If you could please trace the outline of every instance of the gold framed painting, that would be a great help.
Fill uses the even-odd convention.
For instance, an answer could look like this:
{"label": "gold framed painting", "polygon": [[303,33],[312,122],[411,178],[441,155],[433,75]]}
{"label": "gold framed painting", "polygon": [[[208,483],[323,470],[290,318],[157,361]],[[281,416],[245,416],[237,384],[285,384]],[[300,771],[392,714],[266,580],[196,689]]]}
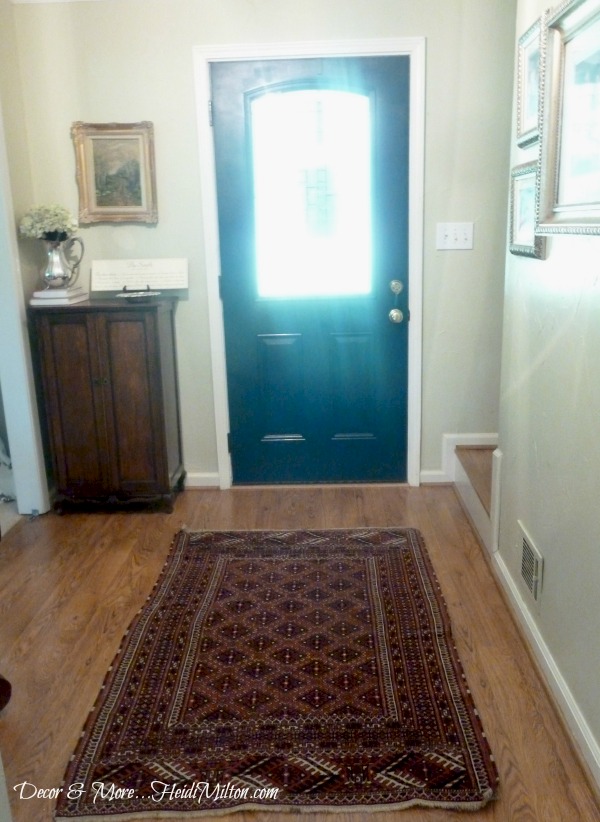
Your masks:
{"label": "gold framed painting", "polygon": [[158,222],[156,191],[153,124],[145,121],[134,123],[94,123],[74,122],[71,129],[76,159],[76,173],[79,192],[79,224],[105,222],[129,222],[154,224]]}

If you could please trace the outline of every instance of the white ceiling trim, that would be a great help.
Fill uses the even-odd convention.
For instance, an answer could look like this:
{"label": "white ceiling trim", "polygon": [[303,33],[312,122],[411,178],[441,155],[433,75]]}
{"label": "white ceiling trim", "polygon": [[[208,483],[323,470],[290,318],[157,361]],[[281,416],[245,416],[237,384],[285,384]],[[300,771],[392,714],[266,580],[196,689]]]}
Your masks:
{"label": "white ceiling trim", "polygon": [[101,2],[104,0],[9,0],[13,4],[40,4],[59,3],[82,2]]}

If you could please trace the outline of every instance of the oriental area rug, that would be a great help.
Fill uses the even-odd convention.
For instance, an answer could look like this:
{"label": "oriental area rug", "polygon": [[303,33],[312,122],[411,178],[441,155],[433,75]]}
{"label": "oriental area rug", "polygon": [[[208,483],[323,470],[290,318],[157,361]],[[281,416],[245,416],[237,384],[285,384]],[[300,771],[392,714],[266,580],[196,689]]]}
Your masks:
{"label": "oriental area rug", "polygon": [[497,771],[454,645],[446,606],[420,533],[414,529],[378,529],[313,531],[179,532],[155,588],[127,632],[68,767],[56,810],[56,819],[135,818],[184,819],[242,809],[313,811],[386,810],[419,806],[464,810],[479,809],[496,795]]}

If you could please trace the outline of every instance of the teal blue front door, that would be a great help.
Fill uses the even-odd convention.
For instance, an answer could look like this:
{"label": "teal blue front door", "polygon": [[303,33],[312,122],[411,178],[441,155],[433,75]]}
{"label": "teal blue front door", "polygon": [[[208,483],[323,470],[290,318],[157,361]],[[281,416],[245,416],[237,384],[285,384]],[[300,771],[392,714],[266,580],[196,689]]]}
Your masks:
{"label": "teal blue front door", "polygon": [[216,166],[221,268],[221,292],[224,316],[233,484],[253,483],[406,481],[408,321],[408,197],[409,57],[403,56],[247,61],[211,64],[212,109]]}

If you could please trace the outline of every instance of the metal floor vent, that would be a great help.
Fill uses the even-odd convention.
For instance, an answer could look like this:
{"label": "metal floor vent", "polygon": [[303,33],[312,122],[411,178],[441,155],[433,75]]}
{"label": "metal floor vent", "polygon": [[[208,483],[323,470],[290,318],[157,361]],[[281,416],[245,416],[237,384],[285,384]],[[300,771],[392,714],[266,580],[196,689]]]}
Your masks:
{"label": "metal floor vent", "polygon": [[521,575],[527,587],[536,601],[540,600],[543,574],[543,558],[541,554],[535,546],[519,520],[519,525],[521,532],[522,544]]}

